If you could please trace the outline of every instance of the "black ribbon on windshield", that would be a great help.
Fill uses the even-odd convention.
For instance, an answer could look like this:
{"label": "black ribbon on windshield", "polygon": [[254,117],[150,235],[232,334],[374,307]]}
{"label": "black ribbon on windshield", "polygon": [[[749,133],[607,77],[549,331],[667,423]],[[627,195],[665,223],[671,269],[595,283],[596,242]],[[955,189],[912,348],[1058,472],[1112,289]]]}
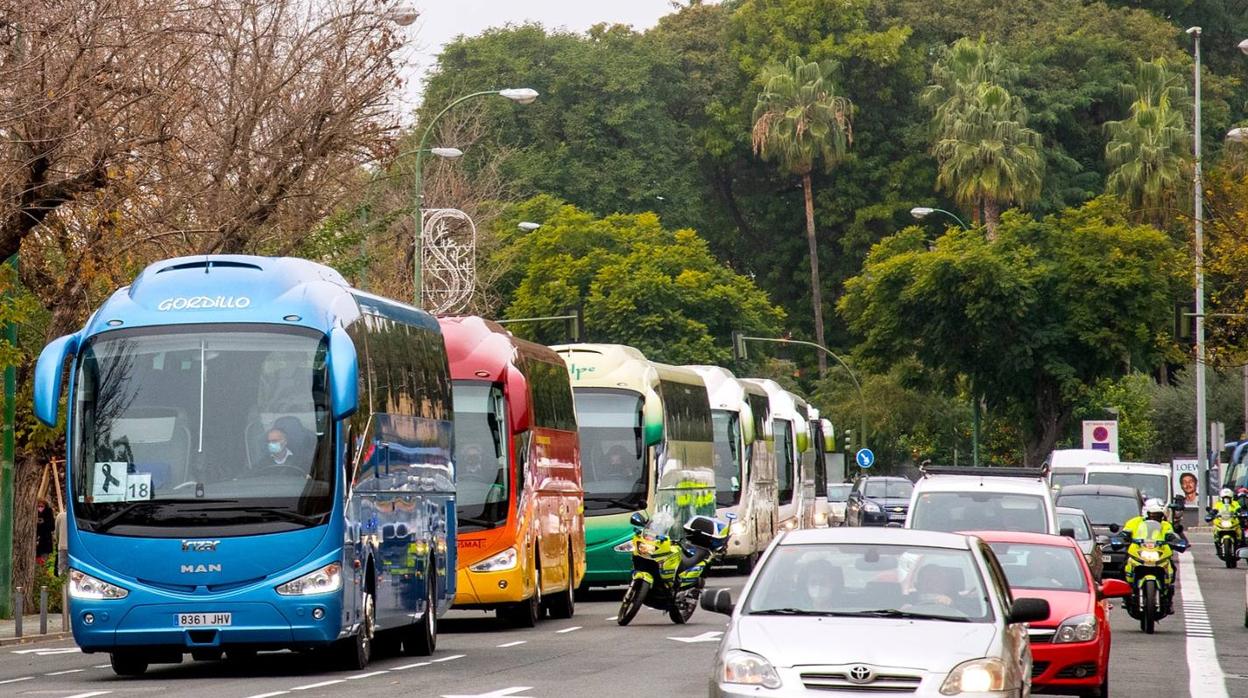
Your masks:
{"label": "black ribbon on windshield", "polygon": [[104,463],[102,466],[101,471],[105,479],[102,489],[105,493],[108,493],[111,485],[121,486],[121,481],[112,475],[112,467],[111,463]]}

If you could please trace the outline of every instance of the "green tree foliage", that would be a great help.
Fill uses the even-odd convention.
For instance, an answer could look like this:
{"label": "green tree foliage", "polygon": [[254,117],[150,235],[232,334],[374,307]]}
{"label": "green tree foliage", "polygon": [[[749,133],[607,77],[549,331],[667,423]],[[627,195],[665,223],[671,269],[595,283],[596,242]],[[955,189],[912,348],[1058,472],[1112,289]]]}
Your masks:
{"label": "green tree foliage", "polygon": [[964,375],[994,413],[1009,417],[1020,429],[1024,462],[1037,463],[1054,447],[1086,388],[1103,378],[1121,375],[1131,367],[1152,367],[1160,352],[1159,336],[1170,322],[1170,302],[1180,278],[1181,258],[1166,236],[1150,226],[1132,225],[1114,200],[1101,199],[1036,221],[1016,212],[1003,216],[996,242],[988,242],[977,231],[953,231],[940,238],[930,250],[919,228],[906,229],[874,246],[861,275],[849,281],[839,309],[863,340],[858,353],[869,366],[883,368],[911,357],[943,378],[949,387]]}
{"label": "green tree foliage", "polygon": [[[1173,384],[1153,385],[1151,392],[1152,417],[1158,440],[1154,460],[1165,460],[1176,455],[1192,455],[1196,453],[1195,434],[1195,371],[1189,366],[1176,374]],[[1241,370],[1216,371],[1210,370],[1206,375],[1207,415],[1209,422],[1220,421],[1225,424],[1228,439],[1234,439],[1243,434],[1243,405],[1244,387]],[[1222,444],[1212,444],[1211,452],[1219,450]]]}
{"label": "green tree foliage", "polygon": [[[752,142],[755,152],[765,159],[775,161],[784,170],[799,177],[802,183],[811,280],[811,292],[816,343],[826,347],[823,321],[822,294],[811,175],[818,161],[827,171],[843,158],[852,143],[852,103],[837,93],[832,77],[834,65],[806,61],[794,55],[783,65],[773,64],[764,69],[760,77],[764,89],[759,94],[753,114]],[[820,352],[818,359],[821,373],[826,370],[826,357]]]}
{"label": "green tree foliage", "polygon": [[1161,223],[1172,218],[1172,203],[1182,194],[1187,181],[1186,171],[1192,138],[1186,120],[1191,101],[1184,84],[1164,59],[1138,63],[1135,82],[1122,85],[1123,96],[1130,105],[1126,119],[1105,123],[1110,139],[1106,147],[1106,159],[1110,170],[1105,189],[1124,198],[1140,219]]}
{"label": "green tree foliage", "polygon": [[1159,454],[1160,437],[1154,415],[1153,400],[1156,384],[1151,376],[1137,371],[1115,378],[1103,378],[1090,387],[1074,414],[1063,440],[1065,447],[1082,448],[1082,420],[1117,419],[1119,427],[1119,457],[1125,461],[1155,461],[1168,460],[1169,454]]}
{"label": "green tree foliage", "polygon": [[954,43],[933,69],[936,82],[926,93],[927,101],[935,107],[933,123],[936,138],[931,150],[938,162],[937,186],[951,196],[978,221],[981,209],[990,239],[994,237],[1003,202],[1027,204],[1039,198],[1045,165],[1040,134],[1027,127],[1027,112],[1020,99],[1012,95],[1001,82],[1007,71],[997,47],[980,40],[963,39]]}
{"label": "green tree foliage", "polygon": [[[629,344],[642,350],[650,358],[671,363],[729,364],[731,357],[730,335],[734,328],[767,336],[779,334],[784,315],[750,279],[735,273],[716,260],[703,240],[692,229],[666,230],[655,213],[615,214],[602,218],[549,197],[539,197],[513,207],[500,217],[500,231],[513,230],[519,220],[539,220],[542,226],[534,231],[510,233],[495,259],[512,269],[503,282],[513,290],[507,294],[506,318],[560,315],[583,303],[586,333],[591,341]],[[557,323],[512,326],[517,333],[550,344],[566,339],[564,328]]]}

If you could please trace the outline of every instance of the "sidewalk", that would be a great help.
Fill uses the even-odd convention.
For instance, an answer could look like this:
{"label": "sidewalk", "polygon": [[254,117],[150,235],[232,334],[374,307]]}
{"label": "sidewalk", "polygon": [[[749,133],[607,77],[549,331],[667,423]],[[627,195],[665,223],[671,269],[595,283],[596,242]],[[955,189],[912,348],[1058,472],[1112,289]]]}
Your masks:
{"label": "sidewalk", "polygon": [[47,635],[40,635],[40,615],[27,615],[23,616],[22,638],[16,637],[16,622],[12,619],[0,619],[0,646],[4,646],[46,640],[58,640],[70,637],[71,633],[67,631],[62,632],[62,618],[59,613],[55,614],[49,613],[47,621]]}

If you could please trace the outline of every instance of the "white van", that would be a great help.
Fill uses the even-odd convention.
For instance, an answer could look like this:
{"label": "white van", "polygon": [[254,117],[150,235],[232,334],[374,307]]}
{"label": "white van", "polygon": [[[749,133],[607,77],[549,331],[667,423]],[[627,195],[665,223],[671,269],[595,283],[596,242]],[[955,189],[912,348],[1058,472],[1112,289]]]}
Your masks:
{"label": "white van", "polygon": [[1156,498],[1169,505],[1173,498],[1173,486],[1170,466],[1148,463],[1096,462],[1086,466],[1085,483],[1090,484],[1105,484],[1135,487],[1146,498]]}
{"label": "white van", "polygon": [[1087,466],[1092,463],[1115,463],[1119,461],[1117,453],[1094,449],[1059,449],[1052,452],[1047,462],[1049,470],[1048,480],[1051,487],[1056,491],[1065,485],[1074,484],[1084,484]]}
{"label": "white van", "polygon": [[1059,535],[1055,506],[1043,470],[1031,468],[979,467],[926,467],[914,487],[904,528],[952,532],[991,530],[1029,532]]}

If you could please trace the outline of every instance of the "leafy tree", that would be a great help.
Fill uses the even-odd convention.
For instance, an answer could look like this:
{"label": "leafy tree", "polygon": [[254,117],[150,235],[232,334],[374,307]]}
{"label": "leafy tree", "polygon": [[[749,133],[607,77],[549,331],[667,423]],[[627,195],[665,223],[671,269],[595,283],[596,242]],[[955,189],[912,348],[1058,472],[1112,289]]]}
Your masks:
{"label": "leafy tree", "polygon": [[1044,167],[1040,134],[1027,127],[1027,109],[998,80],[1006,72],[996,48],[983,42],[963,39],[955,43],[933,69],[936,82],[926,94],[928,102],[935,105],[933,124],[937,136],[931,151],[939,163],[937,185],[974,213],[972,218],[978,222],[981,208],[990,239],[994,237],[1002,202],[1030,203],[1039,197]]}
{"label": "leafy tree", "polygon": [[1164,59],[1138,63],[1136,81],[1122,86],[1123,95],[1130,104],[1127,119],[1105,123],[1111,139],[1106,147],[1106,157],[1110,170],[1106,183],[1107,191],[1120,196],[1145,219],[1160,225],[1172,217],[1172,205],[1186,183],[1186,168],[1191,140],[1186,118],[1190,101],[1183,83]]}
{"label": "leafy tree", "polygon": [[1159,454],[1159,435],[1153,409],[1153,397],[1156,384],[1152,377],[1140,372],[1132,372],[1115,379],[1103,378],[1090,387],[1081,405],[1077,407],[1063,441],[1070,448],[1082,448],[1082,420],[1097,420],[1107,418],[1109,409],[1114,410],[1118,422],[1119,440],[1119,455],[1123,461],[1163,460],[1167,458]]}
{"label": "leafy tree", "polygon": [[[811,174],[819,159],[827,169],[843,158],[852,141],[852,102],[837,94],[832,78],[833,65],[805,61],[795,55],[783,66],[774,64],[764,69],[760,79],[764,87],[758,98],[753,117],[752,141],[755,152],[766,159],[778,161],[783,169],[801,178],[804,197],[815,333],[817,343],[825,347],[818,248],[816,239]],[[820,352],[818,360],[821,373],[826,372],[826,357]]]}
{"label": "leafy tree", "polygon": [[1153,366],[1161,352],[1159,337],[1170,320],[1171,300],[1181,279],[1181,257],[1167,237],[1152,227],[1129,224],[1120,205],[1110,199],[1097,199],[1081,207],[1036,220],[1017,212],[1004,215],[994,243],[973,231],[954,230],[943,235],[930,250],[921,230],[910,227],[874,246],[861,275],[850,280],[838,308],[863,340],[857,353],[868,366],[881,370],[912,357],[951,386],[964,375],[994,414],[1007,417],[1019,428],[1024,462],[1039,463],[1056,444],[1083,393],[1101,379]]}
{"label": "leafy tree", "polygon": [[[735,329],[768,335],[779,334],[784,315],[751,280],[728,269],[712,256],[706,243],[692,229],[666,230],[655,213],[613,215],[602,218],[549,197],[539,197],[512,207],[501,216],[498,231],[515,231],[518,220],[539,220],[542,226],[532,232],[503,233],[505,243],[494,256],[497,264],[510,267],[502,282],[510,288],[504,314],[508,318],[560,315],[579,304],[583,306],[586,333],[591,341],[623,343],[638,347],[651,359],[673,363],[727,364],[731,359],[731,332]],[[555,322],[513,327],[515,332],[549,344],[566,339],[563,327]]]}
{"label": "leafy tree", "polygon": [[[1154,460],[1164,460],[1176,455],[1190,455],[1196,453],[1195,434],[1195,371],[1189,366],[1175,374],[1174,384],[1153,385],[1151,392],[1151,416],[1158,439]],[[1222,421],[1229,439],[1243,434],[1243,403],[1244,387],[1241,371],[1212,371],[1206,373],[1207,416],[1209,421]],[[1220,449],[1221,444],[1211,445],[1212,452]]]}

